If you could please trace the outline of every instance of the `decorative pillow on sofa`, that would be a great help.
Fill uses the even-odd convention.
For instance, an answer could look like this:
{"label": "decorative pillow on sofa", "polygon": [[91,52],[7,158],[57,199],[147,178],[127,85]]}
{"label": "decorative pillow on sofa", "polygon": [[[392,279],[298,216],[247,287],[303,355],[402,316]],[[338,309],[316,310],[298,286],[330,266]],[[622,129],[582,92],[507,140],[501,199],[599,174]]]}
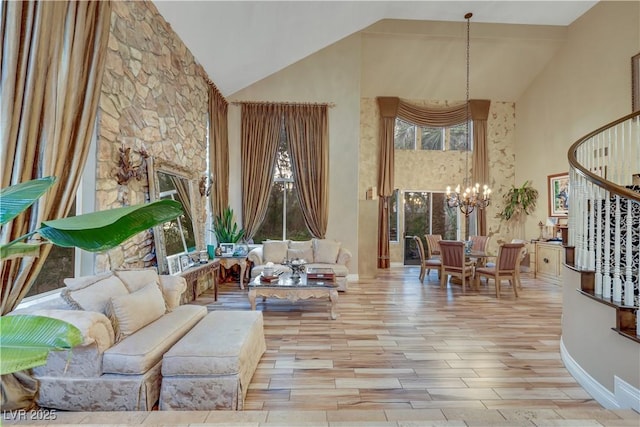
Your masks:
{"label": "decorative pillow on sofa", "polygon": [[288,243],[287,241],[268,240],[263,243],[263,259],[265,263],[270,262],[281,264],[280,263],[287,257]]}
{"label": "decorative pillow on sofa", "polygon": [[309,263],[315,262],[314,261],[312,245],[312,240],[306,241],[289,241],[289,248],[287,252],[287,259],[302,259]]}
{"label": "decorative pillow on sofa", "polygon": [[114,272],[117,277],[124,283],[130,293],[140,290],[151,282],[155,282],[159,284],[159,279],[158,274],[155,268],[146,268],[144,269],[116,269]]}
{"label": "decorative pillow on sofa", "polygon": [[313,239],[313,258],[315,263],[325,263],[332,264],[336,263],[341,243],[334,240],[324,239]]}
{"label": "decorative pillow on sofa", "polygon": [[108,309],[108,315],[114,325],[116,336],[116,341],[119,341],[159,318],[164,315],[166,311],[164,299],[161,290],[155,282],[150,282],[143,288],[133,293],[127,295],[112,297]]}
{"label": "decorative pillow on sofa", "polygon": [[61,295],[62,299],[66,301],[72,308],[79,310],[94,311],[106,314],[107,305],[112,297],[128,295],[129,291],[118,277],[110,274],[105,278],[85,287],[76,290],[72,290],[68,287],[62,290]]}
{"label": "decorative pillow on sofa", "polygon": [[110,277],[113,276],[113,272],[109,271],[107,272],[90,276],[85,276],[70,278],[65,278],[63,281],[67,287],[71,290],[78,290]]}

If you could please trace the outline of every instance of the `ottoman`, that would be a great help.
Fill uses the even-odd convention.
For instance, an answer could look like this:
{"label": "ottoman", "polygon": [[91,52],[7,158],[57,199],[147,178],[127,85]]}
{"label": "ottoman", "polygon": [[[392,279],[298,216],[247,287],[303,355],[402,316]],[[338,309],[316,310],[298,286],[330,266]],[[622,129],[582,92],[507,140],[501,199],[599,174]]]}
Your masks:
{"label": "ottoman", "polygon": [[249,384],[261,357],[266,350],[264,334],[262,312],[256,311],[212,311],[164,354],[162,362],[162,382],[159,403],[159,410],[215,410],[219,409],[242,410]]}

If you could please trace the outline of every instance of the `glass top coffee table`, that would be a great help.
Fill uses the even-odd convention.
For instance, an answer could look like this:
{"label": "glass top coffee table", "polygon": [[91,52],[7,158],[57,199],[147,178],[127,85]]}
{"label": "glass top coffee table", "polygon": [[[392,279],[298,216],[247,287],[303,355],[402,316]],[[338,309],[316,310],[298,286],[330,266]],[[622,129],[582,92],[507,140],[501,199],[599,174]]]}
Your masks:
{"label": "glass top coffee table", "polygon": [[260,276],[253,279],[249,285],[248,297],[251,305],[252,310],[256,310],[256,297],[263,297],[263,302],[267,297],[272,298],[287,299],[292,302],[312,298],[324,298],[328,297],[330,301],[330,318],[334,320],[337,319],[338,286],[335,281],[307,279],[306,274],[302,274],[297,278],[292,278],[290,274],[285,273],[272,282],[263,281]]}

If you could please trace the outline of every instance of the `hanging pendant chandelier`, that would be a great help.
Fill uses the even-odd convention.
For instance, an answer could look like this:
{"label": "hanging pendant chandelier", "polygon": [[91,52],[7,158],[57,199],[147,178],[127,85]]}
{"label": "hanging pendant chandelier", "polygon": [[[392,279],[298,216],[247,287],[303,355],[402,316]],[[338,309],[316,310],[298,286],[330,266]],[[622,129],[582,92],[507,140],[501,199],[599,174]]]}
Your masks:
{"label": "hanging pendant chandelier", "polygon": [[462,185],[458,184],[452,192],[450,185],[446,189],[447,205],[452,208],[458,207],[462,213],[466,216],[470,215],[476,208],[483,209],[489,205],[491,190],[485,183],[480,189],[480,184],[476,183],[472,186],[469,176],[469,169],[468,154],[471,146],[470,123],[470,99],[469,95],[470,79],[470,20],[473,14],[468,12],[464,17],[467,21],[466,44],[466,139],[465,162],[465,178]]}

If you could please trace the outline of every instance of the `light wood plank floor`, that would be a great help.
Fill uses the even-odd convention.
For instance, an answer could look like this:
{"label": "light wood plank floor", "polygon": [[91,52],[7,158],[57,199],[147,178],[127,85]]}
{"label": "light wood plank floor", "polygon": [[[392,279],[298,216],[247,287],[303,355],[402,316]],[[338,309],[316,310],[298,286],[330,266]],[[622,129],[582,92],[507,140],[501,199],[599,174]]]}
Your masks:
{"label": "light wood plank floor", "polygon": [[[523,275],[523,288],[517,301],[504,281],[502,299],[496,299],[493,286],[482,285],[480,291],[468,290],[464,295],[456,284],[441,291],[435,271],[420,284],[417,267],[396,267],[380,273],[379,278],[351,283],[348,292],[339,294],[338,320],[329,320],[328,300],[287,301],[270,299],[256,306],[264,314],[267,349],[252,380],[243,412],[213,411],[192,412],[94,413],[59,414],[58,420],[67,424],[95,424],[192,425],[203,424],[258,426],[454,426],[498,425],[513,426],[555,425],[592,426],[640,426],[640,415],[632,410],[605,410],[574,380],[564,367],[559,354],[561,304],[561,287]],[[231,283],[221,285],[218,302],[213,302],[213,294],[208,291],[195,302],[208,306],[210,310],[250,309],[246,291]]]}

